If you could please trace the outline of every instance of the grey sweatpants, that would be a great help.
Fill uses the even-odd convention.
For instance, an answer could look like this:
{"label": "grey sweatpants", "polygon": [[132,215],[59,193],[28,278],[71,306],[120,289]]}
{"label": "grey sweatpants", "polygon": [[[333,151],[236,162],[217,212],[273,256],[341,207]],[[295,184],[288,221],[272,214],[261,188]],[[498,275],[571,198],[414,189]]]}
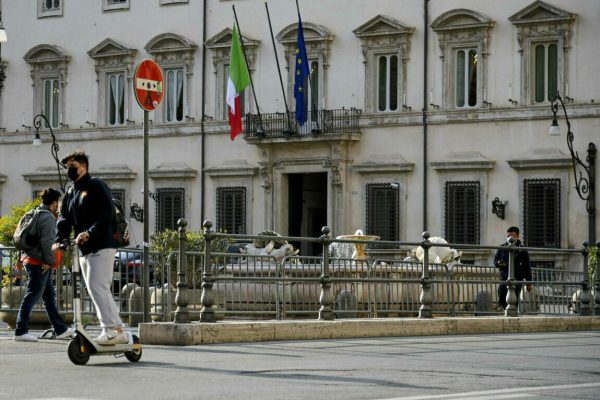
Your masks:
{"label": "grey sweatpants", "polygon": [[81,271],[87,287],[88,292],[95,307],[100,324],[103,329],[112,329],[122,327],[122,321],[119,315],[119,311],[113,299],[111,288],[113,273],[114,257],[117,249],[108,248],[100,250],[95,253],[91,253],[79,258]]}

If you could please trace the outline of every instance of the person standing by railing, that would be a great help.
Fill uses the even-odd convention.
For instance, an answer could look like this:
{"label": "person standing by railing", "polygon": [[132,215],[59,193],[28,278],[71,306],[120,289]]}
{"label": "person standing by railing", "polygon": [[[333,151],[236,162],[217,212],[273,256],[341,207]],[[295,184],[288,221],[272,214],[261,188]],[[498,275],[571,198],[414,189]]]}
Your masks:
{"label": "person standing by railing", "polygon": [[[532,281],[532,275],[529,255],[526,250],[516,250],[514,257],[514,275],[516,281]],[[500,271],[501,280],[506,281],[509,277],[509,250],[499,249],[496,253],[494,259],[494,264]],[[519,237],[520,232],[518,227],[512,226],[507,229],[507,241],[500,246],[508,246],[510,238],[516,238],[515,247],[523,247]],[[507,299],[508,287],[506,283],[501,283],[498,288],[498,304],[505,310],[507,306]],[[515,290],[518,305],[519,297],[523,285],[516,285]],[[533,288],[531,284],[527,284],[527,291],[531,292]]]}

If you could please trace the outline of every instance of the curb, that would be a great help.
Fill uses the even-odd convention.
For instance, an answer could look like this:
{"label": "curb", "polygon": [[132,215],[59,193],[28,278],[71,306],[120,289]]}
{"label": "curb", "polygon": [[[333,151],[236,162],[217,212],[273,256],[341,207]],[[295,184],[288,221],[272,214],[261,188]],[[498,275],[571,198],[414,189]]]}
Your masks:
{"label": "curb", "polygon": [[183,346],[204,344],[326,339],[342,339],[372,337],[391,337],[509,333],[587,331],[600,329],[600,316],[528,317],[471,317],[424,319],[412,318],[362,319],[346,319],[330,321],[309,320],[291,321],[224,321],[212,323],[201,323],[197,322],[181,324],[169,322],[143,323],[138,326],[141,343],[153,345],[172,345]]}

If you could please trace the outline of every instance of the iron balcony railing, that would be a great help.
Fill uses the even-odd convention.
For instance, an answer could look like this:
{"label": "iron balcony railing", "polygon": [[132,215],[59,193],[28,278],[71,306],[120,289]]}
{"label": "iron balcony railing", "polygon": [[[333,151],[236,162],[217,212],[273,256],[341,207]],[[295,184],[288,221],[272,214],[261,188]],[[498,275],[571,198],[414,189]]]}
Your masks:
{"label": "iron balcony railing", "polygon": [[359,108],[343,109],[328,110],[308,111],[306,121],[301,127],[297,122],[293,112],[285,113],[251,114],[245,114],[244,119],[244,126],[245,138],[275,138],[298,137],[323,134],[354,133],[359,133],[359,118],[362,112]]}

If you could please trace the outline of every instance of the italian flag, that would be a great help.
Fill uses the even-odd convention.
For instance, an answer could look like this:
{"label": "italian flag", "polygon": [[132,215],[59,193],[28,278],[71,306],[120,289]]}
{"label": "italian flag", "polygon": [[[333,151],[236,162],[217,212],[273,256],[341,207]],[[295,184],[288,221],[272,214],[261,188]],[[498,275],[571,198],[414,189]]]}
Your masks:
{"label": "italian flag", "polygon": [[227,89],[226,101],[228,105],[228,112],[230,128],[230,134],[231,140],[234,140],[235,136],[243,131],[242,124],[240,97],[240,93],[249,85],[250,79],[239,37],[235,24],[234,23],[231,44],[230,54],[229,75]]}

